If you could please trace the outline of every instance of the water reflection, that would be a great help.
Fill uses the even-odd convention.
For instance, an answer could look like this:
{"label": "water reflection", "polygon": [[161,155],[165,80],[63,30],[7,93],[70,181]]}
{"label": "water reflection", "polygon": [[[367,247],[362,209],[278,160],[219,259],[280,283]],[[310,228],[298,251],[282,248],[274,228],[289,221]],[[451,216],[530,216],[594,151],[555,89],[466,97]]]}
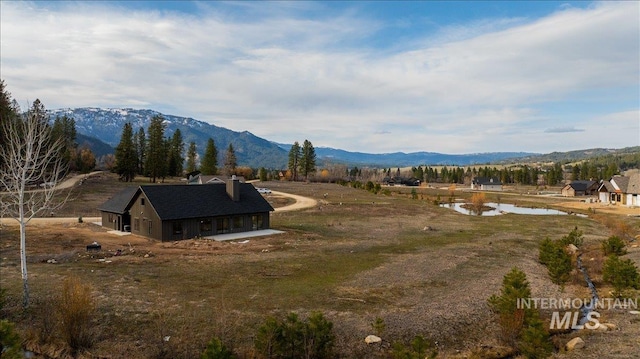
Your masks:
{"label": "water reflection", "polygon": [[[554,209],[519,207],[512,204],[485,203],[485,205],[494,209],[482,211],[481,216],[495,216],[510,213],[532,215],[566,215],[570,213]],[[442,204],[441,207],[449,208],[461,213],[469,215],[478,215],[475,211],[463,207],[466,203],[453,203],[449,204]],[[581,214],[578,216],[587,216]]]}

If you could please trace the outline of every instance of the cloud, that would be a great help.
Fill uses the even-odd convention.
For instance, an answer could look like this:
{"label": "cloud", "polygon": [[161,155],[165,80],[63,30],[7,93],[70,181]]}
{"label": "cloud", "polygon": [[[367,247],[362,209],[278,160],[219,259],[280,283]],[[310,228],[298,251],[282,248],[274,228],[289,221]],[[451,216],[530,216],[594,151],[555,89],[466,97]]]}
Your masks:
{"label": "cloud", "polygon": [[560,133],[579,132],[584,132],[584,130],[573,127],[557,127],[553,128],[550,128],[545,130],[544,132],[547,133]]}
{"label": "cloud", "polygon": [[[638,107],[638,90],[640,41],[636,2],[597,3],[585,9],[567,8],[540,19],[510,18],[444,27],[435,35],[422,34],[399,46],[378,48],[369,41],[395,25],[368,16],[357,8],[330,9],[319,3],[271,3],[266,7],[258,3],[202,3],[198,13],[132,10],[103,3],[70,3],[47,9],[36,3],[8,2],[2,4],[0,63],[3,78],[17,101],[39,98],[50,108],[88,106],[117,107],[146,107],[203,120],[239,131],[247,130],[271,140],[286,143],[308,138],[316,145],[371,152],[412,151],[467,152],[514,150],[544,152],[585,145],[581,142],[559,144],[539,135],[565,129],[589,129],[581,124],[583,107],[603,104],[593,112],[600,117]],[[638,144],[627,138],[619,147]],[[610,99],[615,98],[621,108],[611,108]]]}

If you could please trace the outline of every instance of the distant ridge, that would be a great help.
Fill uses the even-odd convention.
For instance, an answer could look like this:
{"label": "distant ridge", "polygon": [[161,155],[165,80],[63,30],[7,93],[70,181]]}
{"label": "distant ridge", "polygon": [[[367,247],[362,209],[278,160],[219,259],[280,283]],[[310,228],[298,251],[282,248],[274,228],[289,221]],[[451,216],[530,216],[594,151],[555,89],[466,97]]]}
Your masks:
{"label": "distant ridge", "polygon": [[[66,115],[75,119],[79,145],[87,145],[99,156],[112,152],[119,142],[124,124],[130,121],[136,133],[142,126],[146,131],[152,117],[159,115],[163,117],[166,125],[165,136],[170,136],[179,128],[185,143],[185,151],[190,141],[195,141],[199,154],[203,154],[208,139],[213,138],[219,153],[219,163],[223,164],[223,156],[229,144],[233,144],[239,165],[257,168],[286,169],[288,160],[288,155],[291,145],[273,142],[256,136],[247,131],[237,132],[196,119],[164,114],[148,109],[138,109],[96,108],[86,107],[49,110],[51,118]],[[549,161],[560,162],[576,161],[614,153],[640,153],[640,146],[619,149],[604,149],[600,148],[545,154],[522,152],[500,152],[461,154],[446,154],[434,152],[415,152],[409,153],[399,152],[378,154],[348,151],[324,147],[315,147],[319,166],[330,164],[341,164],[349,166],[387,168],[426,165],[453,165],[462,166],[522,162],[542,162]]]}
{"label": "distant ridge", "polygon": [[120,141],[120,137],[125,123],[131,122],[135,133],[142,127],[147,131],[151,118],[158,115],[162,116],[166,120],[165,136],[172,136],[176,129],[180,129],[185,145],[185,157],[188,145],[191,141],[195,142],[199,153],[203,155],[208,139],[213,138],[219,153],[219,163],[223,164],[223,156],[230,143],[233,145],[239,165],[255,167],[278,168],[285,168],[287,160],[287,152],[271,142],[256,136],[247,131],[237,132],[191,118],[163,114],[156,111],[145,109],[88,108],[58,109],[49,111],[51,118],[66,115],[75,119],[77,133],[95,138],[115,148]]}

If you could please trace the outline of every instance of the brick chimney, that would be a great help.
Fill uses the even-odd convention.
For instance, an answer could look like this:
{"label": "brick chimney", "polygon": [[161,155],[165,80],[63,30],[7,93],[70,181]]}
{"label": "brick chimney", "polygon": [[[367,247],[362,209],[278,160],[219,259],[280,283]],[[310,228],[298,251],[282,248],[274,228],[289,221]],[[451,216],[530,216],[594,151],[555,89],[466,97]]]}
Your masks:
{"label": "brick chimney", "polygon": [[238,179],[237,179],[235,175],[233,175],[226,183],[226,191],[230,198],[235,202],[241,201],[240,200],[240,183]]}

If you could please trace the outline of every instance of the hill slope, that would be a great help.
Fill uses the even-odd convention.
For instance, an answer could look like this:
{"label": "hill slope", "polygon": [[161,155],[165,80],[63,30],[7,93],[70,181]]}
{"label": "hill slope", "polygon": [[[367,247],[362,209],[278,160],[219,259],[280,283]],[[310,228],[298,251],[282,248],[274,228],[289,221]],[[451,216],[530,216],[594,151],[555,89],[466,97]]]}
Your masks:
{"label": "hill slope", "polygon": [[51,117],[66,115],[75,119],[77,133],[91,137],[95,137],[111,146],[116,147],[119,143],[123,128],[125,123],[130,122],[136,132],[142,127],[146,131],[152,118],[158,115],[164,117],[166,126],[165,131],[166,138],[172,136],[176,129],[180,129],[185,143],[185,150],[190,142],[194,141],[201,156],[204,152],[208,139],[213,138],[220,156],[219,163],[223,163],[223,156],[230,143],[233,145],[239,165],[255,167],[280,168],[286,166],[287,152],[276,145],[264,139],[258,137],[246,131],[242,132],[237,132],[190,118],[162,114],[156,111],[150,110],[122,109],[77,108],[75,109],[65,109],[49,110]]}

